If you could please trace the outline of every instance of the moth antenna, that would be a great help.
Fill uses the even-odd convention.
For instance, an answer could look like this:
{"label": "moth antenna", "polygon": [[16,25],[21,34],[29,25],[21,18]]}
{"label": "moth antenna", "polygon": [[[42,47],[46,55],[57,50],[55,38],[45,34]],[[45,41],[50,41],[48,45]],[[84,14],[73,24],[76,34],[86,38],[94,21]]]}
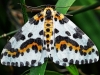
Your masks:
{"label": "moth antenna", "polygon": [[44,8],[35,7],[24,5],[26,8],[32,12],[38,12],[42,10]]}
{"label": "moth antenna", "polygon": [[64,6],[62,7],[54,7],[57,8],[66,8],[71,6]]}
{"label": "moth antenna", "polygon": [[[25,6],[28,11],[33,12],[39,12],[43,9],[39,7],[34,7],[25,5],[23,3],[23,6]],[[21,3],[17,3],[20,5],[21,5]]]}
{"label": "moth antenna", "polygon": [[24,5],[27,9],[31,10],[31,12],[34,12],[37,11],[35,12],[43,10],[45,7],[50,7],[55,8],[55,5],[46,4],[48,5],[44,4],[46,5],[42,5],[35,7]]}
{"label": "moth antenna", "polygon": [[71,14],[65,14],[65,16],[74,16]]}

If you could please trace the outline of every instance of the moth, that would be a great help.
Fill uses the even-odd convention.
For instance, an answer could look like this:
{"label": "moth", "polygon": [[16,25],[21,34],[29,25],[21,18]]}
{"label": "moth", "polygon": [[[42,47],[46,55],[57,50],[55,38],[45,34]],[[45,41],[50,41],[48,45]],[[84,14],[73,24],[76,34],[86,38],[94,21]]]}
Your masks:
{"label": "moth", "polygon": [[99,57],[99,53],[96,46],[94,44],[88,36],[79,28],[70,20],[65,16],[62,14],[58,12],[49,5],[47,5],[42,11],[38,13],[29,20],[28,21],[9,41],[3,49],[2,53],[1,54],[1,64],[9,66],[19,66],[17,67],[26,66],[30,67],[33,66],[38,66],[44,63],[47,58],[50,58],[53,62],[62,66],[68,66],[71,64],[85,64],[94,63],[98,61]]}

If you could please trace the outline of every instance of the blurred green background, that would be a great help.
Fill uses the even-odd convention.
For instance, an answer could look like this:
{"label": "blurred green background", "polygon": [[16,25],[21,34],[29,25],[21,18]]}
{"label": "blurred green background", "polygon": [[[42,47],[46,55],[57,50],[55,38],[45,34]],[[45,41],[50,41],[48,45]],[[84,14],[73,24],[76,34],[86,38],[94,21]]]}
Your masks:
{"label": "blurred green background", "polygon": [[[70,13],[74,16],[68,16],[68,18],[69,18],[89,36],[93,41],[96,45],[99,51],[100,51],[100,8],[99,6],[95,8],[93,7],[85,11],[80,12],[76,13],[77,12],[71,12],[74,11],[79,10],[83,7],[92,5],[96,3],[99,3],[100,1],[98,0],[76,0],[69,10],[68,13]],[[8,33],[15,30],[19,28],[24,24],[20,6],[21,5],[17,4],[21,2],[18,0],[0,0],[0,36],[5,33]],[[100,75],[99,69],[99,65],[100,61],[99,61],[96,63],[85,65],[77,65],[77,67],[80,73],[80,75]],[[22,74],[25,70],[30,69],[26,67],[17,68],[19,67],[12,67],[2,66],[0,63],[0,75],[18,75]],[[35,7],[40,5],[47,4],[55,5],[56,4],[58,0],[26,0],[26,5],[33,6]],[[53,75],[58,75],[63,74],[67,75],[70,73],[64,69],[66,68],[50,63],[49,63],[47,67],[47,70],[50,70],[61,73],[59,74],[50,74]],[[11,37],[13,34],[6,37],[0,38],[0,53],[7,42]],[[38,12],[27,12],[29,17],[31,17]],[[46,72],[47,74],[45,75],[50,75]],[[62,71],[63,70],[65,71]]]}

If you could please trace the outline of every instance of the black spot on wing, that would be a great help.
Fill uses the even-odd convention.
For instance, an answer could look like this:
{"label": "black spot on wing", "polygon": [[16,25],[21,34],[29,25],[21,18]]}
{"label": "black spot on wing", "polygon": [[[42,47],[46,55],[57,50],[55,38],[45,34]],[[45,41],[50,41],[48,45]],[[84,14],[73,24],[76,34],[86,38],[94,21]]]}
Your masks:
{"label": "black spot on wing", "polygon": [[39,66],[43,63],[40,62],[38,62],[38,66]]}
{"label": "black spot on wing", "polygon": [[61,64],[64,66],[66,66],[66,63]]}
{"label": "black spot on wing", "polygon": [[15,66],[18,66],[18,62],[15,62]]}
{"label": "black spot on wing", "polygon": [[76,49],[75,52],[76,53],[79,51]]}
{"label": "black spot on wing", "polygon": [[81,49],[79,52],[80,52],[80,55],[84,55],[84,53]]}
{"label": "black spot on wing", "polygon": [[73,38],[78,39],[76,38],[82,39],[82,34],[78,33],[74,33],[73,36]]}
{"label": "black spot on wing", "polygon": [[9,42],[5,45],[4,49],[6,49],[10,50],[11,48],[11,43]]}
{"label": "black spot on wing", "polygon": [[3,56],[3,52],[0,57],[0,61],[1,60]]}
{"label": "black spot on wing", "polygon": [[9,55],[8,53],[8,57],[11,57],[10,53]]}
{"label": "black spot on wing", "polygon": [[54,62],[57,64],[59,64],[59,61]]}
{"label": "black spot on wing", "polygon": [[53,57],[50,57],[50,60],[53,61]]}
{"label": "black spot on wing", "polygon": [[68,62],[68,59],[67,58],[63,58],[64,63],[65,62]]}
{"label": "black spot on wing", "polygon": [[91,59],[90,58],[89,63],[93,63],[93,60]]}
{"label": "black spot on wing", "polygon": [[27,60],[25,63],[25,66],[29,66],[30,64]]}
{"label": "black spot on wing", "polygon": [[34,20],[36,19],[32,18],[29,20],[30,25],[31,24],[37,25],[39,22],[39,20]]}
{"label": "black spot on wing", "polygon": [[[12,52],[17,52],[18,50],[11,47],[11,43],[9,42],[5,45],[4,49],[6,49],[11,52],[14,53]],[[6,56],[7,55],[5,51],[4,55]]]}
{"label": "black spot on wing", "polygon": [[69,20],[65,15],[63,19],[65,24],[66,23],[69,21]]}
{"label": "black spot on wing", "polygon": [[34,46],[33,44],[32,49],[36,51],[34,52],[37,53],[38,52],[38,48],[35,44]]}
{"label": "black spot on wing", "polygon": [[88,64],[88,59],[85,59],[85,64]]}
{"label": "black spot on wing", "polygon": [[76,59],[75,64],[79,64],[79,60],[77,60]]}
{"label": "black spot on wing", "polygon": [[47,48],[46,51],[49,52],[50,52],[50,48]]}
{"label": "black spot on wing", "polygon": [[64,32],[69,36],[71,36],[70,32],[68,31]]}
{"label": "black spot on wing", "polygon": [[29,53],[30,51],[30,49],[27,49],[26,52]]}
{"label": "black spot on wing", "polygon": [[94,46],[94,44],[89,38],[87,43],[88,47],[90,47]]}
{"label": "black spot on wing", "polygon": [[7,54],[7,52],[4,52],[3,55],[6,56]]}
{"label": "black spot on wing", "polygon": [[55,47],[51,47],[51,50],[55,49],[53,48]]}
{"label": "black spot on wing", "polygon": [[87,54],[91,55],[91,51]]}
{"label": "black spot on wing", "polygon": [[81,64],[84,64],[85,63],[84,60],[81,60]]}
{"label": "black spot on wing", "polygon": [[44,46],[46,44],[46,40],[44,40]]}
{"label": "black spot on wing", "polygon": [[75,39],[80,38],[78,39],[82,39],[82,35],[84,35],[84,33],[80,28],[77,27],[73,29],[77,32],[73,34],[73,36]]}
{"label": "black spot on wing", "polygon": [[16,54],[16,58],[19,57],[20,53],[21,52],[17,52]]}
{"label": "black spot on wing", "polygon": [[17,41],[21,40],[25,40],[25,36],[22,34],[22,30],[20,29],[14,36],[16,40]]}
{"label": "black spot on wing", "polygon": [[92,53],[93,52],[96,50],[92,49]]}
{"label": "black spot on wing", "polygon": [[70,59],[69,64],[73,64],[74,62],[74,60],[72,59]]}
{"label": "black spot on wing", "polygon": [[18,37],[20,37],[20,40],[25,40],[25,36],[22,34]]}
{"label": "black spot on wing", "polygon": [[54,18],[55,21],[57,21],[57,18]]}
{"label": "black spot on wing", "polygon": [[56,33],[60,32],[59,31],[59,30],[55,28],[54,31]]}
{"label": "black spot on wing", "polygon": [[54,15],[58,17],[60,16],[60,13],[58,12]]}
{"label": "black spot on wing", "polygon": [[28,37],[31,37],[33,34],[30,32],[28,35]]}
{"label": "black spot on wing", "polygon": [[33,66],[35,64],[36,60],[32,60],[31,62],[31,66]]}
{"label": "black spot on wing", "polygon": [[22,30],[20,28],[18,31],[14,36],[15,38],[19,36],[22,32]]}
{"label": "black spot on wing", "polygon": [[[79,50],[81,55],[84,55],[82,54],[87,55],[81,51],[84,50],[88,50],[88,49],[93,47],[94,45],[94,44],[89,38],[87,44],[87,45],[82,46],[81,44],[80,46],[80,50]],[[93,52],[96,50],[92,49],[92,53]],[[88,53],[91,54],[91,51]]]}
{"label": "black spot on wing", "polygon": [[69,46],[69,50],[72,51],[72,46]]}
{"label": "black spot on wing", "polygon": [[39,19],[41,20],[42,23],[44,19],[44,18]]}
{"label": "black spot on wing", "polygon": [[97,59],[95,57],[94,62],[97,62]]}
{"label": "black spot on wing", "polygon": [[66,50],[66,44],[61,44],[60,49],[62,52],[65,48]]}
{"label": "black spot on wing", "polygon": [[88,54],[85,52],[83,52],[83,55],[86,56]]}
{"label": "black spot on wing", "polygon": [[38,17],[42,17],[43,16],[40,12],[38,13],[37,14]]}
{"label": "black spot on wing", "polygon": [[64,16],[65,17],[61,20],[59,20],[60,24],[63,24],[68,22],[70,20],[68,18]]}
{"label": "black spot on wing", "polygon": [[20,67],[23,67],[24,65],[24,63],[22,62],[20,62]]}
{"label": "black spot on wing", "polygon": [[20,56],[24,56],[24,53],[23,52],[19,53],[22,55]]}
{"label": "black spot on wing", "polygon": [[95,52],[97,56],[99,56],[99,52],[97,51]]}
{"label": "black spot on wing", "polygon": [[2,62],[3,65],[7,64],[5,63],[7,62]]}
{"label": "black spot on wing", "polygon": [[41,35],[43,35],[43,30],[42,30],[38,33]]}
{"label": "black spot on wing", "polygon": [[46,50],[46,47],[43,47],[43,50]]}
{"label": "black spot on wing", "polygon": [[84,35],[84,32],[79,28],[77,27],[73,29],[77,32],[76,33],[82,34],[80,35]]}
{"label": "black spot on wing", "polygon": [[11,65],[14,66],[14,62],[11,62]]}
{"label": "black spot on wing", "polygon": [[17,55],[12,55],[12,58],[15,58],[16,56]]}
{"label": "black spot on wing", "polygon": [[64,20],[62,19],[63,20],[59,20],[60,25],[61,24],[64,24]]}
{"label": "black spot on wing", "polygon": [[7,66],[10,66],[10,62],[7,62]]}

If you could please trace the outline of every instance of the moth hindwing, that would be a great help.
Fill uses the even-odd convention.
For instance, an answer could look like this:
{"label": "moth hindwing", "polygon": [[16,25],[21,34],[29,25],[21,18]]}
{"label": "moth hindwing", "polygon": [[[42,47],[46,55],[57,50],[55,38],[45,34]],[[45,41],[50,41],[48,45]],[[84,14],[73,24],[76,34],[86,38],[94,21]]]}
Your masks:
{"label": "moth hindwing", "polygon": [[9,41],[4,48],[1,54],[1,62],[3,65],[16,66],[20,67],[23,66],[29,66],[29,67],[33,66],[37,66],[43,64],[48,57],[55,63],[64,66],[69,66],[69,64],[87,64],[97,62],[99,58],[98,50],[94,44],[84,32],[80,29],[70,20],[67,17],[53,9],[52,7],[48,6],[45,9],[34,16],[20,29],[19,30]]}

